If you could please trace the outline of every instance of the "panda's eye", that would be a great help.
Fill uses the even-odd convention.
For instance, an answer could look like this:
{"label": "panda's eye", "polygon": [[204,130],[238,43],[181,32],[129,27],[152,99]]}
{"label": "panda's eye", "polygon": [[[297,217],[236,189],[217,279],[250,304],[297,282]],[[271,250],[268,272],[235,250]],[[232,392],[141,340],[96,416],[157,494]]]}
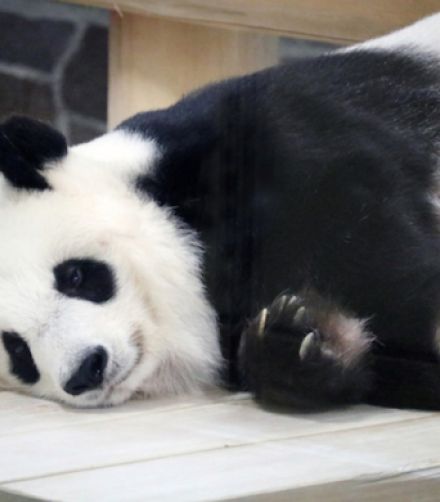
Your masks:
{"label": "panda's eye", "polygon": [[86,258],[78,258],[64,261],[54,268],[55,284],[55,288],[61,293],[69,297],[86,300],[96,303],[102,303],[111,299],[115,294],[115,284],[114,275],[110,266],[103,262]]}
{"label": "panda's eye", "polygon": [[4,333],[3,338],[5,346],[10,354],[23,359],[27,351],[27,345],[25,341],[17,335],[9,333]]}
{"label": "panda's eye", "polygon": [[69,282],[72,289],[78,289],[81,284],[83,279],[83,275],[81,269],[77,266],[73,265],[67,272],[67,278]]}
{"label": "panda's eye", "polygon": [[39,380],[40,376],[39,372],[35,364],[29,347],[25,340],[15,333],[9,332],[5,332],[1,334],[4,347],[9,356],[10,362],[10,372],[23,382],[29,384],[34,384]]}

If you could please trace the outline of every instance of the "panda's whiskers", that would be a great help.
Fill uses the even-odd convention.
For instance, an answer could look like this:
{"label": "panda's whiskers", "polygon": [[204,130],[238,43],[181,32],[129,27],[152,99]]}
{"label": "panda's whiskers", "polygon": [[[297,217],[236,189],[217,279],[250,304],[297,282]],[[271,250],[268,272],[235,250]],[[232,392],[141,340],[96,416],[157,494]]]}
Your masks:
{"label": "panda's whiskers", "polygon": [[[144,338],[141,330],[137,328],[137,330],[133,332],[129,339],[130,343],[136,350],[136,355],[134,363],[124,372],[121,376],[111,383],[107,390],[105,398],[106,399],[113,393],[114,389],[126,381],[141,362],[143,358],[145,353]],[[120,364],[116,361],[113,363],[112,374],[117,374],[120,368]]]}
{"label": "panda's whiskers", "polygon": [[139,328],[134,331],[130,337],[130,344],[134,346],[137,350],[138,354],[137,358],[138,360],[136,364],[137,364],[142,357],[143,357],[145,349],[144,344],[144,337],[141,329]]}

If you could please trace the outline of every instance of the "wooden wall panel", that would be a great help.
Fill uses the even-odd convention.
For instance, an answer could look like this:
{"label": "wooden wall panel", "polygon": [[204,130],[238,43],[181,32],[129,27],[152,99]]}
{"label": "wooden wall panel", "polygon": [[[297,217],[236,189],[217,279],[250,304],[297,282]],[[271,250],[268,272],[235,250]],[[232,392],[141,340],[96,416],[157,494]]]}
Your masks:
{"label": "wooden wall panel", "polygon": [[256,30],[266,30],[274,34],[305,38],[311,38],[339,42],[359,41],[386,33],[440,10],[440,0],[72,0],[77,2],[103,6],[121,13],[127,12],[171,18],[193,22],[223,25],[235,28],[244,28]]}
{"label": "wooden wall panel", "polygon": [[201,26],[164,19],[126,14],[122,17],[113,13],[111,27],[110,52],[109,122],[111,126],[132,114],[142,110],[154,109],[168,106],[190,91],[206,83],[231,76],[246,73],[276,63],[278,58],[278,39],[274,37],[246,32]]}

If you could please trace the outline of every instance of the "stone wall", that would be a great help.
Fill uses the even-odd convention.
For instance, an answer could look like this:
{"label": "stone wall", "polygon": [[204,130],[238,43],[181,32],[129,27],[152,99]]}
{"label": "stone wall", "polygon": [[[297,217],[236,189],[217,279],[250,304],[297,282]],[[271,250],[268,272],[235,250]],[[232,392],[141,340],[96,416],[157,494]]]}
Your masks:
{"label": "stone wall", "polygon": [[[0,0],[0,120],[13,113],[25,114],[50,122],[65,133],[71,144],[89,140],[106,130],[107,77],[108,55],[108,15],[107,11],[48,0]],[[281,59],[314,55],[331,47],[325,44],[283,39],[280,44]]]}
{"label": "stone wall", "polygon": [[48,0],[0,0],[0,120],[13,113],[26,114],[50,122],[64,132],[72,144],[88,140],[106,130],[108,15],[105,11],[60,3]]}

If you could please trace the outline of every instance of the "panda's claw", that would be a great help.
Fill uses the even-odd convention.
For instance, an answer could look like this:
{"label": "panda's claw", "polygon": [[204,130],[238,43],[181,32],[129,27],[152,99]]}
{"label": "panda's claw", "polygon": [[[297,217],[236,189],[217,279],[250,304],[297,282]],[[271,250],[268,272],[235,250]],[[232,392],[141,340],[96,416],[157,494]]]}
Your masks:
{"label": "panda's claw", "polygon": [[268,317],[268,309],[264,307],[259,313],[259,314],[250,321],[245,331],[246,335],[257,338],[262,339],[265,334]]}
{"label": "panda's claw", "polygon": [[269,323],[265,325],[274,328],[287,329],[291,328],[292,324],[298,323],[299,324],[304,322],[306,318],[306,310],[302,298],[296,295],[289,295],[285,294],[277,297],[268,308],[268,317]]}
{"label": "panda's claw", "polygon": [[302,304],[302,300],[296,295],[291,295],[286,306],[288,308],[290,308],[298,304]]}
{"label": "panda's claw", "polygon": [[303,361],[308,358],[313,358],[317,356],[321,353],[321,348],[322,338],[318,330],[313,330],[305,336],[300,346],[299,351],[299,358]]}
{"label": "panda's claw", "polygon": [[257,337],[262,338],[263,338],[265,333],[266,325],[268,318],[268,310],[269,309],[265,308],[260,311],[260,312],[256,319],[256,333]]}
{"label": "panda's claw", "polygon": [[285,310],[287,304],[290,298],[286,295],[280,295],[274,300],[269,308],[270,310],[270,314],[272,319],[278,319],[282,314]]}
{"label": "panda's claw", "polygon": [[294,315],[293,321],[295,325],[301,326],[305,326],[306,324],[306,320],[307,316],[306,307],[302,304],[298,309]]}

